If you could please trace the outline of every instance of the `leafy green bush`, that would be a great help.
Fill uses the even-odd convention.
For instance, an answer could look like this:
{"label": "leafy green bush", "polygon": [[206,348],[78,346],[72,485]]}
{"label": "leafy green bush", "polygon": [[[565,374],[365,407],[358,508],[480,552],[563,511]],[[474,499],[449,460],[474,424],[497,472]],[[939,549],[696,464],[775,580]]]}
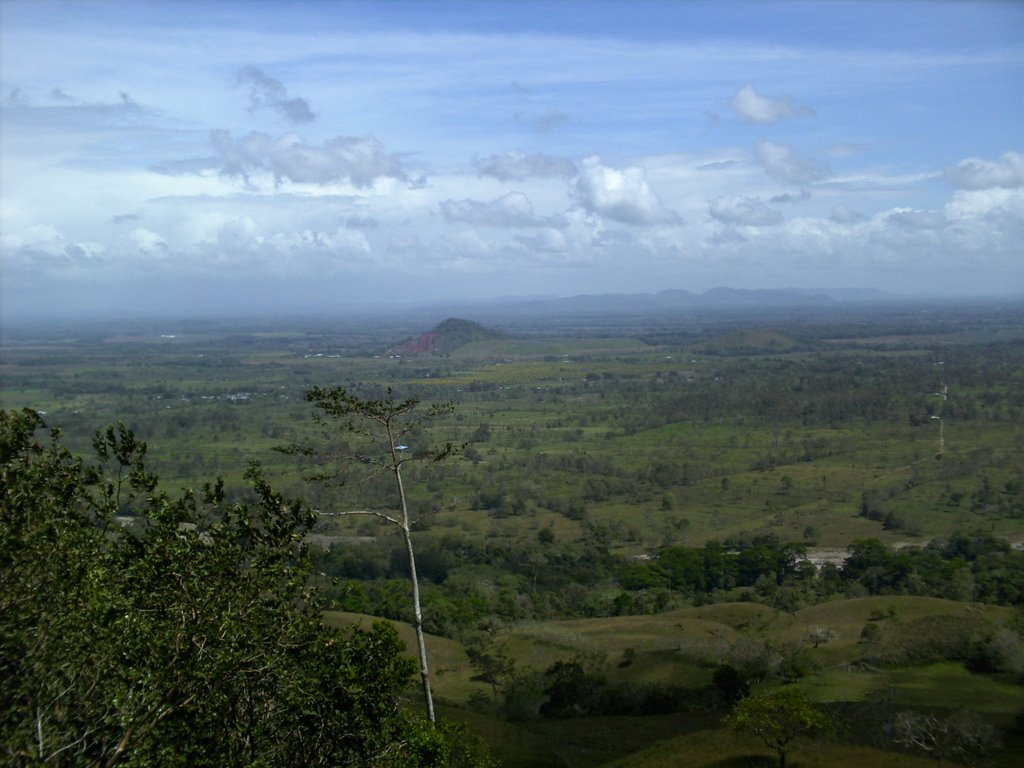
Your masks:
{"label": "leafy green bush", "polygon": [[[96,435],[101,464],[89,469],[62,447],[56,431],[45,446],[33,434],[45,425],[36,413],[0,413],[0,678],[0,748],[10,765],[239,766],[445,766],[462,759],[449,736],[400,708],[396,699],[414,671],[393,629],[380,623],[368,632],[325,629],[319,599],[309,585],[310,563],[302,540],[312,521],[309,511],[275,493],[255,469],[249,475],[253,490],[247,500],[227,505],[221,483],[172,499],[156,490],[156,480],[143,466],[146,447],[123,427]],[[114,513],[129,511],[135,516],[132,526],[120,525]]]}

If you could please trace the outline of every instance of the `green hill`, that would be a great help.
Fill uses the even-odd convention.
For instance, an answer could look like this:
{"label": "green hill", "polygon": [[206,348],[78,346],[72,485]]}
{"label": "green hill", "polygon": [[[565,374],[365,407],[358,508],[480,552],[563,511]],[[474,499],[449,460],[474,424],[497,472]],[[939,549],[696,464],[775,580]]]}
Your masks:
{"label": "green hill", "polygon": [[[836,712],[877,719],[879,701],[893,712],[916,707],[947,714],[966,707],[1005,729],[1024,706],[1024,689],[1012,675],[970,672],[961,660],[942,657],[942,649],[919,644],[935,632],[977,631],[982,638],[997,634],[1012,620],[1013,609],[916,596],[888,596],[829,601],[790,614],[752,603],[720,603],[651,615],[520,623],[498,630],[491,638],[491,650],[513,659],[519,685],[533,678],[538,701],[551,678],[544,673],[559,662],[588,659],[611,686],[680,686],[695,693],[709,688],[717,664],[765,664],[766,678],[754,684],[754,695],[781,684],[792,685]],[[462,645],[455,640],[427,637],[435,673],[434,689],[446,718],[468,722],[488,743],[506,768],[530,768],[543,765],[587,766],[610,765],[632,768],[687,766],[754,766],[771,764],[761,742],[729,732],[720,722],[726,711],[705,698],[684,711],[644,716],[598,715],[564,718],[537,717],[511,721],[496,716],[490,686],[480,681]],[[830,741],[803,741],[794,751],[793,766],[927,766],[935,761],[870,746],[861,737],[871,729],[860,725],[861,736]],[[894,664],[876,657],[860,636],[865,625],[877,626],[883,640],[919,650],[919,657]],[[1009,743],[993,759],[996,766],[1014,765],[1016,737],[1008,730]],[[332,624],[368,624],[370,617],[332,611],[326,620]],[[391,622],[412,649],[413,630],[400,622]],[[808,638],[817,627],[831,631],[819,647]]]}
{"label": "green hill", "polygon": [[437,354],[446,355],[469,343],[502,338],[502,334],[487,328],[473,321],[456,318],[448,318],[440,323],[432,330],[405,342],[390,350],[393,354],[426,355]]}

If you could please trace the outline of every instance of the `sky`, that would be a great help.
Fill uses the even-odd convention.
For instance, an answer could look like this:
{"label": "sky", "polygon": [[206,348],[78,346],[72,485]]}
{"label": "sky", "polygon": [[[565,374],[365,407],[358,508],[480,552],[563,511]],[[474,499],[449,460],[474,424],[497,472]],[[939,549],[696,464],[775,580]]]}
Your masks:
{"label": "sky", "polygon": [[872,288],[911,295],[1024,296],[1024,2],[683,2],[387,2],[347,2],[0,0],[0,309],[5,317],[65,317],[77,314],[295,312],[468,299],[733,288]]}

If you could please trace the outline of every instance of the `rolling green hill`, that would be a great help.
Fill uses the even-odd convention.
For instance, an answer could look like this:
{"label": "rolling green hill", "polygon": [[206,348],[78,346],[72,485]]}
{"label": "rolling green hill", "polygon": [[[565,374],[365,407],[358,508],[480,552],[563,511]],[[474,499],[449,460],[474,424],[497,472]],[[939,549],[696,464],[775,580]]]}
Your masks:
{"label": "rolling green hill", "polygon": [[[800,670],[779,676],[773,672],[754,686],[754,694],[788,681],[846,718],[874,717],[883,710],[892,713],[915,707],[951,713],[964,707],[982,713],[992,722],[1010,728],[1017,713],[1024,711],[1024,687],[1005,675],[970,672],[959,659],[933,659],[909,665],[864,660],[863,626],[872,624],[926,628],[928,622],[972,628],[983,633],[1001,631],[1013,617],[1013,610],[931,598],[892,596],[828,602],[789,614],[751,603],[724,603],[676,610],[657,615],[520,623],[500,629],[490,638],[489,647],[515,660],[516,675],[540,674],[559,662],[588,658],[612,685],[627,683],[682,687],[695,692],[712,688],[712,672],[721,663],[742,663],[760,654],[778,666],[797,662]],[[433,636],[427,640],[435,670],[435,689],[447,717],[467,722],[486,739],[507,768],[548,765],[556,758],[559,765],[655,768],[678,766],[755,766],[768,754],[758,740],[733,734],[719,724],[727,709],[697,703],[677,713],[646,717],[596,716],[552,720],[532,718],[510,722],[496,715],[490,685],[471,679],[477,674],[462,644]],[[812,768],[830,766],[927,766],[927,760],[869,743],[863,733],[831,742],[808,741],[796,748],[791,765]],[[328,622],[365,624],[372,619],[354,614],[331,613]],[[816,648],[808,638],[814,628],[827,628],[835,634]],[[996,756],[996,766],[1014,766],[1013,735],[1009,746]],[[405,642],[412,644],[412,628],[395,622]]]}

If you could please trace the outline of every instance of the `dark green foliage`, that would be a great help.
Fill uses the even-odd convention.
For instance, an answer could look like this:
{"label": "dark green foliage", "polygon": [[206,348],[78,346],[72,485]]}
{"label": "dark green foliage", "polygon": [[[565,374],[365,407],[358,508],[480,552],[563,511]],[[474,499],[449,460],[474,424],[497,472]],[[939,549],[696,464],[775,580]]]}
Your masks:
{"label": "dark green foliage", "polygon": [[708,702],[699,690],[689,690],[678,686],[654,684],[639,685],[609,682],[603,673],[589,668],[577,660],[557,662],[544,673],[546,686],[543,690],[548,699],[540,705],[539,715],[560,718],[611,715],[629,715],[633,716],[658,715],[707,706]]}
{"label": "dark green foliage", "polygon": [[780,688],[760,696],[742,699],[725,722],[737,732],[755,735],[777,754],[779,768],[785,768],[787,757],[794,741],[801,738],[824,735],[834,732],[832,721],[825,710],[812,702],[800,691],[789,688]]}
{"label": "dark green foliage", "polygon": [[[33,432],[45,426],[35,412],[0,413],[2,524],[0,528],[0,734],[1,749],[10,765],[241,766],[445,766],[453,747],[447,736],[399,709],[396,699],[413,671],[393,630],[380,624],[369,632],[328,630],[322,625],[320,604],[309,586],[309,562],[301,539],[311,523],[309,512],[274,492],[256,469],[249,473],[253,491],[246,501],[227,505],[220,484],[173,499],[155,491],[155,481],[141,462],[146,447],[122,426],[96,436],[101,464],[91,471],[62,447],[55,432],[47,446],[36,442]],[[129,528],[115,524],[114,515],[128,503],[137,520]]]}
{"label": "dark green foliage", "polygon": [[927,546],[893,550],[874,539],[857,540],[849,548],[850,554],[842,566],[842,578],[849,584],[858,584],[870,594],[917,594],[1013,605],[1024,603],[1024,552],[1011,550],[1008,542],[984,532],[956,533],[947,539],[937,539]]}
{"label": "dark green foliage", "polygon": [[489,684],[492,689],[493,702],[497,705],[499,688],[504,687],[507,681],[514,677],[515,661],[497,649],[484,648],[469,646],[466,648],[470,663],[476,672],[471,679]]}
{"label": "dark green foliage", "polygon": [[801,575],[800,559],[806,551],[804,545],[794,544],[779,545],[777,538],[770,537],[757,537],[749,545],[727,549],[719,542],[710,542],[701,548],[679,547],[664,547],[655,561],[649,563],[625,565],[619,572],[619,582],[625,589],[636,590],[664,586],[694,596],[717,590],[727,590],[737,586],[753,586],[766,577],[774,584],[781,585],[789,579]]}
{"label": "dark green foliage", "polygon": [[549,698],[541,707],[540,712],[544,716],[564,717],[576,715],[598,714],[607,711],[608,705],[607,700],[608,694],[606,677],[583,660],[574,660],[566,662],[558,661],[545,672],[549,683],[544,692]]}
{"label": "dark green foliage", "polygon": [[[862,632],[863,656],[871,661],[895,664],[921,664],[945,660],[968,661],[977,654],[979,646],[988,641],[990,629],[972,618],[946,615],[922,617],[906,621],[879,623],[869,623]],[[873,631],[867,627],[877,627]]]}
{"label": "dark green foliage", "polygon": [[750,679],[736,667],[728,664],[723,664],[716,667],[712,677],[712,683],[721,695],[723,702],[726,706],[733,706],[740,700],[750,694]]}

